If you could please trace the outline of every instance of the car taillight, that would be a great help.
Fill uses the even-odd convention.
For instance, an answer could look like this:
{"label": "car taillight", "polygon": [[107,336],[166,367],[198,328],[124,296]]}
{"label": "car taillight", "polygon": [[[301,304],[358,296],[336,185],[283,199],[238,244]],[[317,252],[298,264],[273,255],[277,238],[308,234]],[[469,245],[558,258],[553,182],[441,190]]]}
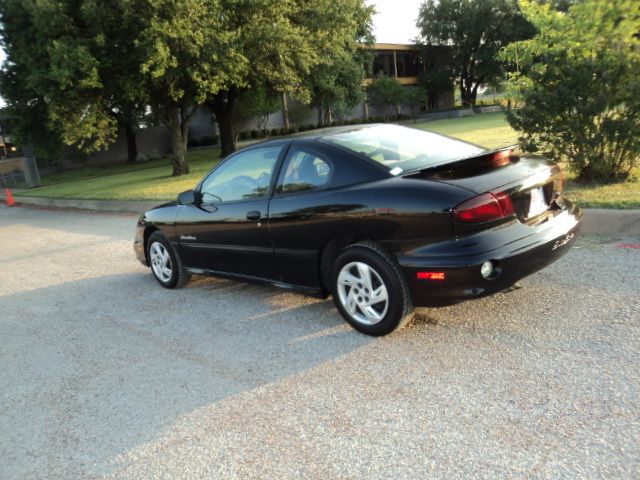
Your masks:
{"label": "car taillight", "polygon": [[456,220],[467,223],[477,223],[493,221],[512,215],[514,211],[513,205],[508,194],[502,192],[498,193],[486,193],[472,198],[455,207],[453,211],[453,215]]}

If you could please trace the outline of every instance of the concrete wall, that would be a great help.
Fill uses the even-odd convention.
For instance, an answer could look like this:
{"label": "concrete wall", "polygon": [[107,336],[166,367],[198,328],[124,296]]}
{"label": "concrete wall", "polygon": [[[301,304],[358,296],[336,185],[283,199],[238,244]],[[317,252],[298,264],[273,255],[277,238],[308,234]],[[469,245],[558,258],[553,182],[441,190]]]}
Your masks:
{"label": "concrete wall", "polygon": [[[138,130],[136,134],[138,153],[147,155],[152,154],[164,155],[171,151],[170,135],[166,128],[162,126],[156,126]],[[125,162],[127,159],[127,147],[124,132],[121,131],[115,143],[107,150],[94,153],[89,155],[89,163],[94,165],[115,162]]]}

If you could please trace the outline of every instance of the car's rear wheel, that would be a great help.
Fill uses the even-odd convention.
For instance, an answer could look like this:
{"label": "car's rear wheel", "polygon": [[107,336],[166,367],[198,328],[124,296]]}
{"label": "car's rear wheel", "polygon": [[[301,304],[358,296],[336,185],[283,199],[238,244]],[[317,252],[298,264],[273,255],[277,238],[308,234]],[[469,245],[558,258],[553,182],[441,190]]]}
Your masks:
{"label": "car's rear wheel", "polygon": [[346,321],[360,332],[375,336],[385,335],[409,323],[413,315],[413,307],[406,282],[394,258],[374,242],[367,241],[351,245],[335,260],[332,271],[332,292],[335,304]]}
{"label": "car's rear wheel", "polygon": [[190,275],[184,268],[178,255],[164,236],[160,232],[156,231],[150,235],[147,244],[147,256],[153,274],[159,284],[166,288],[180,288],[189,281]]}

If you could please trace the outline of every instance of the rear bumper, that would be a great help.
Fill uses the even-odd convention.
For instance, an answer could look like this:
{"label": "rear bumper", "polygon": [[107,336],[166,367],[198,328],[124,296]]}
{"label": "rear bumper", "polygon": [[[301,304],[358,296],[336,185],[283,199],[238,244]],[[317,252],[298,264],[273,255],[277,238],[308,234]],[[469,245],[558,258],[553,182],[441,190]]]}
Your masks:
{"label": "rear bumper", "polygon": [[[561,212],[543,224],[535,226],[528,226],[517,221],[466,237],[415,249],[405,255],[398,256],[399,263],[408,283],[414,304],[418,306],[429,306],[453,304],[466,300],[485,296],[505,290],[521,279],[538,271],[552,263],[569,251],[576,239],[579,231],[582,214],[579,208],[571,205],[568,209]],[[490,259],[500,269],[500,273],[495,279],[485,279],[480,272],[481,265]],[[444,280],[417,280],[417,272],[444,272]]]}

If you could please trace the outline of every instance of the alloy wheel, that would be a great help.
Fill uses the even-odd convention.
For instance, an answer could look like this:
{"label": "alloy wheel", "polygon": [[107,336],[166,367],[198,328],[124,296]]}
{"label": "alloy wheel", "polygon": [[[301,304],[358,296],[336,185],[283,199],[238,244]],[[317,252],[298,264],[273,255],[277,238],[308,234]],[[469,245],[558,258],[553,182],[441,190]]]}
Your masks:
{"label": "alloy wheel", "polygon": [[364,325],[374,325],[382,321],[387,312],[389,305],[389,298],[387,288],[378,272],[369,265],[362,262],[350,262],[343,266],[338,275],[337,279],[338,295],[341,304],[352,319]]}
{"label": "alloy wheel", "polygon": [[157,278],[166,283],[171,280],[173,273],[173,267],[169,253],[163,244],[159,242],[154,242],[149,249],[152,269]]}

